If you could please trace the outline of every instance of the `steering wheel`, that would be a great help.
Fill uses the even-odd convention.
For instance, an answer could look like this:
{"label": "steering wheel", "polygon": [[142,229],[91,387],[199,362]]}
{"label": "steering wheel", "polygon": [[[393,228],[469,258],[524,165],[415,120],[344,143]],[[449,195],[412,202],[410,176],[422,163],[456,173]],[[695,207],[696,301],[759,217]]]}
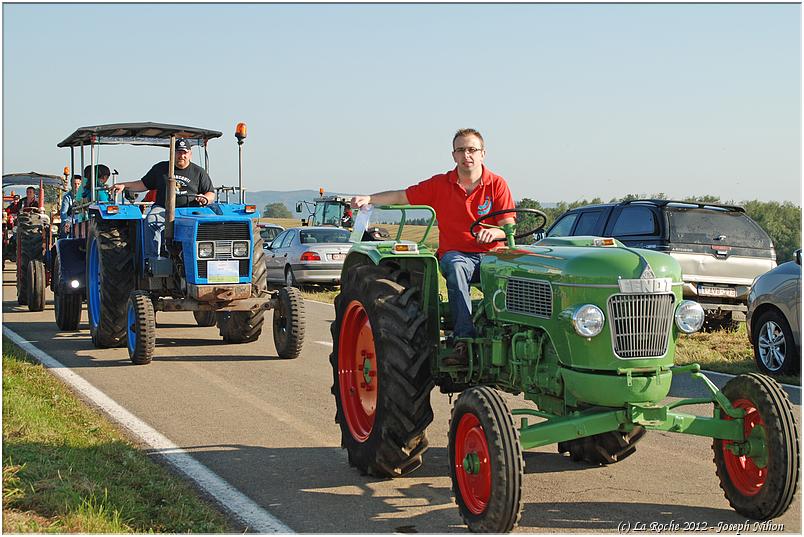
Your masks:
{"label": "steering wheel", "polygon": [[[198,194],[177,193],[176,198],[182,197],[187,200],[183,206],[184,207],[203,207],[208,205],[208,200],[204,197],[205,202],[200,202],[195,199]],[[179,206],[177,203],[177,207]]]}
{"label": "steering wheel", "polygon": [[[482,216],[472,223],[469,230],[473,237],[477,237],[476,227],[480,226],[498,229],[504,229],[500,226],[482,223],[485,220],[494,216],[510,213],[519,213],[532,214],[541,219],[538,226],[531,230],[514,235],[514,239],[519,239],[527,237],[540,230],[546,225],[547,219],[546,215],[542,211],[530,208],[514,208],[495,211]],[[501,242],[506,240],[506,238],[495,239],[495,242]]]}

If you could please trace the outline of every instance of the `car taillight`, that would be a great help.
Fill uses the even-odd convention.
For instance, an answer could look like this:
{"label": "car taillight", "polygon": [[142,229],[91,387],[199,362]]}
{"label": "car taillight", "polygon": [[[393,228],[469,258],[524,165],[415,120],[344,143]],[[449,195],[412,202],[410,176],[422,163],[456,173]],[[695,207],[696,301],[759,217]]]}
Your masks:
{"label": "car taillight", "polygon": [[303,253],[300,257],[301,262],[302,261],[320,261],[321,259],[318,253],[310,251],[308,251]]}

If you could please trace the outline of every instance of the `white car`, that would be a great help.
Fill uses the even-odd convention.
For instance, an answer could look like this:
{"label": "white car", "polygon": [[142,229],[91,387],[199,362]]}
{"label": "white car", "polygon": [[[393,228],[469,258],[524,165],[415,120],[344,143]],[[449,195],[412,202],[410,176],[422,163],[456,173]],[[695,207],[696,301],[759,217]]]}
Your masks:
{"label": "white car", "polygon": [[330,285],[340,284],[342,266],[348,252],[352,245],[349,241],[350,231],[346,229],[328,226],[296,227],[285,230],[270,243],[265,245],[265,259],[267,270],[267,278],[269,282],[279,282],[289,286],[296,286],[307,283]]}

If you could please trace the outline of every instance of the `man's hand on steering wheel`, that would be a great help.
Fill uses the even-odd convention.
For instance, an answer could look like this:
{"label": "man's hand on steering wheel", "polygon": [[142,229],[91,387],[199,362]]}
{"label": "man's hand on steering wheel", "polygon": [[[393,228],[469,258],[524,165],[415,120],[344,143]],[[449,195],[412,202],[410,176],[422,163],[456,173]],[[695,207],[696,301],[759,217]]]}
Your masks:
{"label": "man's hand on steering wheel", "polygon": [[[479,238],[484,231],[489,231],[493,233],[494,237],[499,237],[502,232],[502,238],[494,238],[488,242],[505,240],[505,236],[501,227],[489,224],[485,224],[484,221],[492,217],[501,215],[515,213],[530,214],[536,216],[538,225],[531,229],[514,235],[514,239],[520,239],[528,236],[541,229],[546,225],[547,219],[546,215],[541,211],[529,208],[512,208],[491,212],[479,218],[470,226],[470,233],[480,241]],[[480,231],[476,230],[480,227]]]}
{"label": "man's hand on steering wheel", "polygon": [[201,194],[199,194],[195,196],[195,201],[199,206],[203,207],[209,204],[209,199],[205,196]]}

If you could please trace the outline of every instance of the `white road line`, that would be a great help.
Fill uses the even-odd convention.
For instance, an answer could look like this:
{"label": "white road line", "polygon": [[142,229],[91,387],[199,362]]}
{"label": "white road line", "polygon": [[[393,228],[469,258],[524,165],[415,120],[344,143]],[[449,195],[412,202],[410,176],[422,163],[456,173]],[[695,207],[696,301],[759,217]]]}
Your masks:
{"label": "white road line", "polygon": [[323,302],[311,299],[303,299],[307,302],[309,302],[329,306],[334,308],[334,304],[330,303]]}
{"label": "white road line", "polygon": [[333,343],[330,341],[314,341],[314,343],[317,343],[325,346],[332,347],[333,347]]}
{"label": "white road line", "polygon": [[120,424],[137,438],[155,450],[156,454],[160,456],[181,473],[192,480],[204,491],[216,500],[228,512],[247,527],[249,532],[264,533],[294,533],[291,529],[213,472],[197,461],[163,435],[129,412],[102,392],[55,359],[36,347],[8,328],[3,326],[3,334],[50,370],[50,372],[92,401],[114,420]]}

